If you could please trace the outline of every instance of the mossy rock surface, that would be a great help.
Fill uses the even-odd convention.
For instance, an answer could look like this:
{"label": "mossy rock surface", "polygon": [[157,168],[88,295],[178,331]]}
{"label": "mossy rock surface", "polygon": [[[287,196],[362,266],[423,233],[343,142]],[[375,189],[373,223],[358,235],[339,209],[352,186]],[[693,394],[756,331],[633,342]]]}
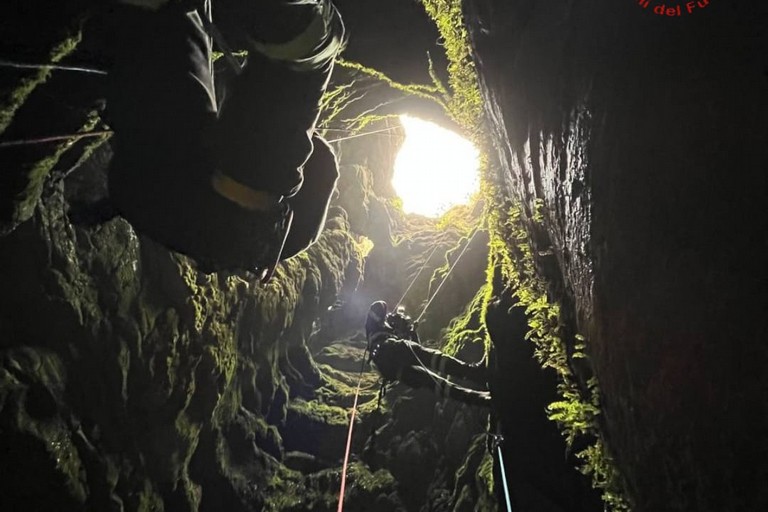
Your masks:
{"label": "mossy rock surface", "polygon": [[[120,217],[95,226],[73,225],[66,213],[75,201],[94,201],[104,194],[110,149],[108,140],[43,144],[8,154],[0,178],[0,283],[0,451],[3,459],[0,492],[2,510],[259,511],[335,510],[349,417],[359,381],[361,385],[347,484],[347,510],[410,511],[437,496],[450,500],[462,457],[450,455],[450,467],[440,472],[425,472],[418,482],[435,490],[425,495],[390,468],[404,468],[416,451],[414,445],[398,453],[393,444],[411,428],[415,439],[445,438],[466,452],[463,412],[440,414],[436,424],[425,419],[440,401],[428,394],[421,397],[429,407],[399,410],[418,419],[388,417],[402,397],[407,404],[411,394],[402,390],[386,395],[378,409],[379,378],[368,366],[359,374],[366,353],[362,327],[369,302],[384,295],[393,303],[423,262],[427,250],[438,238],[440,249],[455,255],[463,232],[440,228],[431,220],[407,217],[393,200],[388,180],[399,140],[379,139],[373,152],[364,145],[342,147],[342,186],[319,242],[304,253],[280,264],[271,283],[261,286],[249,275],[202,274],[192,260],[174,253],[140,234]],[[3,103],[0,124],[3,139],[104,128],[99,117],[103,84],[72,75],[47,72],[8,74],[0,79]],[[94,49],[94,27],[86,25],[79,45],[80,30],[41,32],[36,60],[78,59]],[[452,299],[431,328],[438,333],[446,319],[462,311],[481,283],[473,278],[448,281],[445,291]],[[444,274],[447,258],[440,257],[428,264],[413,293],[422,298]],[[70,16],[55,17],[53,11],[79,12],[92,1],[62,5],[41,18],[41,27],[78,28]],[[480,249],[466,261],[476,270],[485,253]],[[425,449],[432,453],[447,448],[442,444]],[[36,1],[28,7],[31,13],[42,5]],[[411,307],[422,300],[408,298]]]}

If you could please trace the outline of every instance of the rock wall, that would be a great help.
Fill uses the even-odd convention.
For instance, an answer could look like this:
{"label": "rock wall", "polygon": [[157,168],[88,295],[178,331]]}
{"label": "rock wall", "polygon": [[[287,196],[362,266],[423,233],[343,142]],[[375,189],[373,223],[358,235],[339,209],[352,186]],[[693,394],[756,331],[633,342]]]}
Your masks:
{"label": "rock wall", "polygon": [[3,499],[6,509],[114,509],[221,510],[260,510],[270,473],[282,455],[281,439],[273,425],[284,422],[293,369],[309,365],[308,354],[291,350],[310,334],[313,319],[333,302],[346,281],[354,285],[362,263],[342,217],[332,218],[322,242],[306,255],[281,267],[275,281],[266,288],[236,276],[200,275],[187,260],[137,236],[123,220],[116,220],[95,229],[74,228],[65,217],[61,191],[55,191],[40,204],[33,219],[2,240],[2,266],[2,405]]}
{"label": "rock wall", "polygon": [[[636,511],[689,510],[762,510],[768,502],[761,482],[765,475],[767,412],[765,404],[766,322],[763,314],[766,282],[766,216],[761,212],[766,190],[765,174],[768,100],[766,85],[766,6],[733,1],[665,2],[673,11],[657,13],[660,2],[590,0],[550,2],[478,0],[465,3],[501,171],[497,180],[508,196],[521,203],[529,226],[538,269],[551,283],[551,296],[560,301],[570,330],[585,335],[592,369],[581,368],[584,380],[592,370],[600,382],[602,427]],[[540,215],[543,227],[533,220]]]}
{"label": "rock wall", "polygon": [[[95,226],[75,225],[69,220],[72,206],[102,199],[111,151],[104,137],[0,149],[0,223],[0,423],[0,510],[335,511],[347,424],[365,345],[360,331],[368,304],[381,297],[394,304],[434,246],[439,248],[404,303],[418,312],[467,241],[461,229],[440,232],[430,220],[407,218],[395,207],[387,181],[398,140],[341,145],[342,179],[323,236],[309,251],[280,265],[271,284],[262,287],[249,275],[204,275],[188,260],[139,235],[120,218]],[[348,480],[345,510],[495,510],[490,460],[482,443],[486,414],[446,402],[427,391],[391,390],[377,409],[377,375],[365,370]],[[4,69],[2,75],[2,141],[100,128],[102,78],[89,75]],[[32,61],[47,61],[52,47],[65,40],[68,62],[101,65],[100,27],[92,22],[81,25],[82,4],[71,3],[45,18],[40,2],[10,12],[14,30],[3,25],[3,52]],[[424,321],[425,337],[435,340],[453,317],[462,313],[484,281],[488,239],[477,235]],[[483,348],[469,349],[476,360]]]}
{"label": "rock wall", "polygon": [[[369,301],[380,296],[394,303],[430,246],[430,238],[393,244],[390,222],[399,230],[395,209],[389,218],[387,202],[368,190],[372,209],[355,217],[363,225],[371,223],[370,210],[385,216],[387,230],[365,229],[377,243],[364,262],[359,236],[350,227],[343,205],[360,197],[366,182],[355,178],[332,211],[321,240],[306,253],[281,265],[272,283],[262,287],[245,275],[204,275],[189,261],[136,234],[121,218],[96,227],[73,226],[66,215],[67,201],[103,187],[103,165],[109,149],[101,148],[77,174],[46,188],[32,218],[3,238],[0,247],[0,333],[0,441],[2,510],[285,510],[334,510],[350,406],[365,346],[359,330]],[[476,473],[488,461],[481,435],[486,423],[482,412],[446,403],[428,391],[391,390],[378,412],[376,373],[366,370],[348,484],[347,510],[471,509],[478,500],[493,510],[489,471]],[[448,281],[433,329],[465,308],[483,279],[487,253],[482,242],[468,251],[457,271],[462,279]],[[430,286],[428,276],[446,260],[436,256],[409,300],[418,305]],[[343,166],[344,181],[369,171],[358,165]],[[447,250],[460,239],[441,236]],[[392,260],[416,260],[398,268]]]}

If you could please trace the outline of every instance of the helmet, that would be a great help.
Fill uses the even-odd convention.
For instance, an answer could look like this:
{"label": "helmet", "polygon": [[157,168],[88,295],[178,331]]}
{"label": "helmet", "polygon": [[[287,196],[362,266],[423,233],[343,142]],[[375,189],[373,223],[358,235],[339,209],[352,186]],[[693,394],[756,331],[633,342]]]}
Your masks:
{"label": "helmet", "polygon": [[369,335],[377,331],[390,330],[389,325],[386,323],[388,307],[385,301],[376,301],[370,305],[366,321],[366,335]]}

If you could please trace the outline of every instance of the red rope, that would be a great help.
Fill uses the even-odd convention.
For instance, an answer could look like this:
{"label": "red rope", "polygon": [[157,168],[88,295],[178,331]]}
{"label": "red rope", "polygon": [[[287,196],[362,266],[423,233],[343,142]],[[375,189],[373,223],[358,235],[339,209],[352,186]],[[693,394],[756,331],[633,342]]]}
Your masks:
{"label": "red rope", "polygon": [[345,487],[348,461],[351,449],[351,445],[353,429],[354,424],[359,393],[362,380],[362,371],[361,371],[356,390],[353,404],[348,432],[347,440],[342,472],[340,492],[337,512],[343,512],[343,503],[345,492]]}

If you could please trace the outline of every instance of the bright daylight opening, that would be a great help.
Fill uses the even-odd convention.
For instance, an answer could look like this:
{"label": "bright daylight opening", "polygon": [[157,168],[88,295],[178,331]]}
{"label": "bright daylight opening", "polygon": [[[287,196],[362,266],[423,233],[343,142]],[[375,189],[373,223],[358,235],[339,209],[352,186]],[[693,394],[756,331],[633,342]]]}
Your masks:
{"label": "bright daylight opening", "polygon": [[403,208],[406,213],[413,213],[436,218],[454,205],[467,203],[471,195],[477,191],[479,183],[478,159],[479,155],[477,149],[468,141],[457,134],[432,123],[408,116],[403,114],[400,119],[405,129],[406,138],[402,147],[396,158],[392,185],[403,202]]}

